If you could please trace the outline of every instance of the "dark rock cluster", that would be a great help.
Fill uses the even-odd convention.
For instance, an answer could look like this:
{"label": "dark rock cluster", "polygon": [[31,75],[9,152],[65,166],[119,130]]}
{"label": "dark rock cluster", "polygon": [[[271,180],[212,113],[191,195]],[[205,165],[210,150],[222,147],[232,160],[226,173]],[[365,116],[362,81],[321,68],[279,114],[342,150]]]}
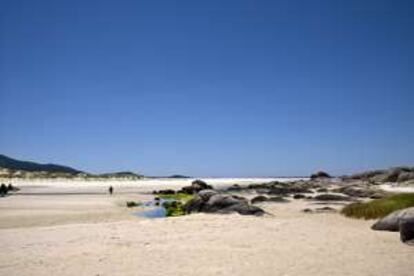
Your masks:
{"label": "dark rock cluster", "polygon": [[255,197],[250,200],[251,204],[254,204],[264,202],[273,202],[286,203],[290,201],[288,200],[283,197],[278,196],[274,197],[268,197],[261,195]]}
{"label": "dark rock cluster", "polygon": [[373,230],[384,231],[389,231],[400,232],[400,237],[402,242],[409,244],[414,244],[414,207],[396,211],[381,219],[376,222],[372,227]]}
{"label": "dark rock cluster", "polygon": [[414,181],[414,167],[397,167],[384,170],[377,170],[369,171],[342,177],[342,179],[346,181],[353,180],[359,180],[368,181],[372,183],[393,183],[397,182],[399,183],[409,181]]}
{"label": "dark rock cluster", "polygon": [[192,182],[190,186],[186,186],[177,191],[170,189],[166,189],[157,191],[153,191],[153,194],[167,194],[167,195],[179,193],[190,194],[194,194],[206,189],[213,189],[213,187],[205,182],[201,180],[196,180]]}
{"label": "dark rock cluster", "polygon": [[197,193],[203,190],[208,189],[213,189],[213,187],[205,182],[201,180],[194,180],[190,186],[186,186],[182,188],[179,192],[188,194],[192,194]]}
{"label": "dark rock cluster", "polygon": [[184,205],[184,209],[186,213],[202,212],[207,213],[214,213],[225,214],[232,213],[236,212],[242,215],[254,215],[259,216],[265,213],[262,209],[256,206],[250,205],[246,198],[233,195],[220,193],[216,191],[212,190],[202,190],[191,200]]}
{"label": "dark rock cluster", "polygon": [[327,179],[332,178],[329,174],[323,171],[320,171],[314,174],[312,174],[310,178],[313,180],[318,179]]}
{"label": "dark rock cluster", "polygon": [[3,183],[0,186],[0,196],[4,196],[8,194],[10,192],[15,192],[19,190],[19,189],[11,184],[11,183],[7,185]]}

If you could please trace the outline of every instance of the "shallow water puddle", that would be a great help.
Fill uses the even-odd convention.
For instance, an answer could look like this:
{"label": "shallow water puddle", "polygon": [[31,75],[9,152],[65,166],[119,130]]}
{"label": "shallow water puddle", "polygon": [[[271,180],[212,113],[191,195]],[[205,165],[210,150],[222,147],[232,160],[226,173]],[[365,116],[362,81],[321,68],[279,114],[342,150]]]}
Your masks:
{"label": "shallow water puddle", "polygon": [[170,200],[158,199],[160,200],[154,200],[147,202],[144,204],[145,210],[140,211],[136,212],[133,213],[134,216],[148,218],[162,218],[166,217],[167,213],[164,207],[162,207],[163,203]]}
{"label": "shallow water puddle", "polygon": [[152,207],[151,209],[147,210],[145,210],[133,213],[135,216],[147,218],[161,218],[166,217],[166,210],[162,207]]}

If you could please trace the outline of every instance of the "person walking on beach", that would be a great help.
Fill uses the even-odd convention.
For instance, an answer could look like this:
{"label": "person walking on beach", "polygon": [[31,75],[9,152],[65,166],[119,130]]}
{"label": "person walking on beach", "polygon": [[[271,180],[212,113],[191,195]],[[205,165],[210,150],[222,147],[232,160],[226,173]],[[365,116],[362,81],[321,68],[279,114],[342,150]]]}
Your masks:
{"label": "person walking on beach", "polygon": [[111,196],[113,193],[113,188],[111,185],[108,190]]}

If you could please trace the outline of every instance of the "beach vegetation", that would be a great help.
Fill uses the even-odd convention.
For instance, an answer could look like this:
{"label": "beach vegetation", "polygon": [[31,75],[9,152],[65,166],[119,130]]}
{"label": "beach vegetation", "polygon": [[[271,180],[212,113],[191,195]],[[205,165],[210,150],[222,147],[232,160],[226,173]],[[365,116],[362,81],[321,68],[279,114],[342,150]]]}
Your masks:
{"label": "beach vegetation", "polygon": [[172,201],[165,201],[163,204],[164,209],[165,207],[166,212],[166,216],[169,217],[182,216],[186,214],[186,213],[184,209],[184,205],[182,201],[178,201],[174,200]]}
{"label": "beach vegetation", "polygon": [[169,217],[181,216],[186,214],[184,207],[186,203],[194,198],[194,195],[187,194],[183,193],[178,193],[174,194],[158,194],[157,196],[165,201],[163,202],[162,206],[165,208],[166,212],[166,216]]}
{"label": "beach vegetation", "polygon": [[194,196],[190,194],[182,193],[178,193],[174,194],[157,194],[158,197],[165,200],[172,200],[179,201],[183,203],[185,203],[192,199]]}
{"label": "beach vegetation", "polygon": [[402,193],[400,194],[396,194],[380,199],[376,199],[368,202],[360,203],[353,203],[346,206],[341,210],[341,214],[342,214],[348,217],[363,219],[373,219],[382,218],[395,211],[411,207],[414,207],[414,193]]}

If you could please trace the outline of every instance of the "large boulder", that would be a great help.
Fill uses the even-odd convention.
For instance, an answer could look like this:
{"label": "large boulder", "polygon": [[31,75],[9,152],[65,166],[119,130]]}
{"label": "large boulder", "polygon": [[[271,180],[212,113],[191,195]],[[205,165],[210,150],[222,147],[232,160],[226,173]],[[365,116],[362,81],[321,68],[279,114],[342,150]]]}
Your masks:
{"label": "large boulder", "polygon": [[289,200],[284,198],[285,197],[280,196],[268,197],[260,195],[251,199],[251,204],[262,203],[260,202],[278,203],[285,203],[290,202]]}
{"label": "large boulder", "polygon": [[233,205],[244,204],[248,205],[248,200],[242,197],[235,196],[233,195],[221,194],[217,194],[212,196],[211,196],[206,203],[204,207],[203,211],[208,212],[216,212],[219,210],[227,208]]}
{"label": "large boulder", "polygon": [[397,183],[398,182],[404,182],[412,180],[414,180],[414,172],[403,172],[398,175]]}
{"label": "large boulder", "polygon": [[267,193],[270,195],[288,195],[290,193],[290,189],[286,187],[273,187],[269,189]]}
{"label": "large boulder", "polygon": [[305,193],[313,193],[313,191],[303,185],[298,185],[294,183],[291,183],[291,185],[277,186],[273,187],[268,190],[268,194],[271,195],[280,195],[285,196],[290,194]]}
{"label": "large boulder", "polygon": [[209,190],[203,190],[198,193],[195,197],[184,205],[184,209],[186,213],[202,212],[209,213],[218,213],[225,214],[229,213],[236,212],[243,215],[261,215],[265,213],[261,208],[250,205],[247,199],[242,197],[226,194],[222,194],[215,191]]}
{"label": "large boulder", "polygon": [[319,179],[325,179],[332,178],[329,174],[323,171],[319,171],[315,173],[310,176],[310,177],[312,180]]}
{"label": "large boulder", "polygon": [[399,174],[404,171],[400,168],[394,168],[387,170],[383,173],[372,177],[370,180],[374,182],[384,183],[391,182],[397,182],[399,175]]}
{"label": "large boulder", "polygon": [[414,217],[410,217],[412,218],[404,219],[402,220],[399,225],[400,234],[400,238],[402,242],[405,242],[414,245]]}
{"label": "large boulder", "polygon": [[264,214],[265,212],[260,208],[256,206],[245,204],[235,204],[219,210],[216,213],[225,214],[236,212],[242,215],[251,215],[260,216]]}
{"label": "large boulder", "polygon": [[217,191],[210,189],[206,189],[204,190],[200,190],[202,191],[198,192],[198,196],[202,198],[202,200],[207,201],[213,196],[219,194]]}
{"label": "large boulder", "polygon": [[374,170],[370,171],[366,171],[361,173],[354,174],[349,176],[345,176],[344,175],[343,180],[362,180],[366,181],[378,175],[384,174],[385,172],[385,170]]}
{"label": "large boulder", "polygon": [[314,200],[323,201],[348,201],[352,199],[346,196],[334,194],[321,194],[319,195],[318,195],[313,198]]}
{"label": "large boulder", "polygon": [[263,202],[268,201],[269,198],[265,196],[261,195],[260,195],[258,196],[257,196],[253,198],[250,200],[251,204],[259,203]]}
{"label": "large boulder", "polygon": [[395,167],[385,170],[379,170],[369,171],[357,174],[352,175],[344,178],[345,179],[361,180],[368,181],[372,183],[377,183],[398,182],[402,182],[407,181],[414,178],[414,167]]}
{"label": "large boulder", "polygon": [[239,184],[235,184],[227,188],[227,191],[233,191],[235,192],[243,190],[243,186],[242,188]]}
{"label": "large boulder", "polygon": [[163,190],[153,191],[153,194],[158,194],[169,195],[177,193],[173,190],[171,189],[167,189]]}
{"label": "large boulder", "polygon": [[372,185],[360,184],[359,185],[355,185],[342,187],[334,190],[334,192],[342,193],[346,195],[351,197],[370,198],[374,199],[382,198],[387,195],[387,193],[380,189],[376,188]]}
{"label": "large boulder", "polygon": [[193,194],[198,192],[202,190],[209,189],[213,189],[213,187],[209,185],[205,182],[201,180],[196,180],[191,183],[191,186],[186,186],[182,188],[179,192],[189,194]]}
{"label": "large boulder", "polygon": [[400,229],[400,223],[404,220],[410,220],[414,219],[414,207],[410,207],[412,208],[408,208],[400,210],[395,211],[390,214],[379,220],[371,227],[373,230],[386,231],[399,231]]}
{"label": "large boulder", "polygon": [[3,182],[0,186],[0,196],[2,196],[7,195],[8,191],[8,188],[7,187]]}

